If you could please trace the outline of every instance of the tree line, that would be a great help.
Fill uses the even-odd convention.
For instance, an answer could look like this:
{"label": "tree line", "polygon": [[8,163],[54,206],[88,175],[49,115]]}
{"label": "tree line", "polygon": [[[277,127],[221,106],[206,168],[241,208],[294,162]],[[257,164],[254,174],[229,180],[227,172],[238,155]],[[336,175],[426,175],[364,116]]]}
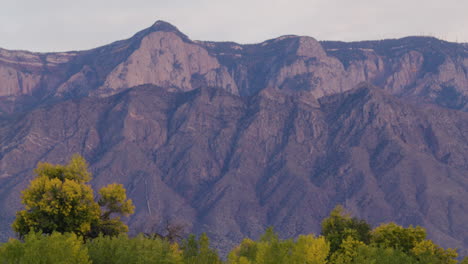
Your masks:
{"label": "tree line", "polygon": [[232,249],[225,260],[221,259],[216,251],[210,245],[208,236],[204,233],[199,236],[190,235],[183,240],[180,236],[181,226],[167,226],[167,234],[140,234],[134,237],[127,236],[128,228],[119,217],[131,215],[135,208],[122,185],[113,183],[98,190],[99,197],[95,197],[89,182],[91,178],[86,161],[80,155],[74,155],[67,165],[55,165],[47,163],[39,163],[35,171],[36,176],[22,194],[24,209],[18,212],[12,228],[18,235],[18,239],[12,238],[7,242],[0,245],[0,263],[43,264],[55,263],[78,264],[92,263],[99,264],[149,264],[153,263],[178,264],[275,264],[279,263],[292,264],[359,264],[363,263],[388,264],[398,263],[419,264],[468,264],[468,257],[458,262],[456,250],[443,248],[426,238],[426,230],[418,226],[403,227],[394,223],[385,223],[373,229],[366,221],[353,217],[341,206],[337,206],[322,223],[320,235],[301,235],[297,238],[281,239],[271,227],[257,240],[246,238],[238,245]]}

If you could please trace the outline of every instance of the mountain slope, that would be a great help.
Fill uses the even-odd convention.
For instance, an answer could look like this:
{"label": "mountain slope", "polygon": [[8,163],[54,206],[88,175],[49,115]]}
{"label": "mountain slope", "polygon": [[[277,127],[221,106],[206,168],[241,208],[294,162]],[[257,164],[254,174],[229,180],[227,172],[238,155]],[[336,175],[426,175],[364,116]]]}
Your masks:
{"label": "mountain slope", "polygon": [[141,86],[110,97],[75,99],[37,109],[15,119],[2,121],[0,127],[2,175],[0,179],[2,208],[3,236],[11,235],[8,226],[19,207],[19,192],[27,186],[37,161],[63,162],[75,152],[82,153],[90,163],[95,178],[92,184],[98,187],[113,181],[123,183],[137,206],[136,214],[129,220],[132,232],[161,228],[167,219],[183,222],[194,232],[208,232],[222,252],[245,236],[257,237],[268,225],[274,225],[284,237],[318,231],[320,222],[335,204],[343,204],[357,214],[375,224],[386,221],[395,221],[401,224],[419,224],[428,228],[432,239],[445,246],[467,248],[467,218],[466,201],[468,197],[468,117],[466,113],[432,106],[416,107],[368,84],[363,84],[357,88],[338,95],[323,97],[318,101],[305,94],[286,95],[274,89],[268,89],[252,97],[237,97],[221,89],[202,88],[186,92],[171,92],[169,88]]}

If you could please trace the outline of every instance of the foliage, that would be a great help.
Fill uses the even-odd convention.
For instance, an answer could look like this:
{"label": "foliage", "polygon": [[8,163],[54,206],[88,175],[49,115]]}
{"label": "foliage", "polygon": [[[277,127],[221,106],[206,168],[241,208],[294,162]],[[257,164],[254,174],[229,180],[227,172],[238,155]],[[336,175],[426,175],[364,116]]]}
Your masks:
{"label": "foliage", "polygon": [[101,235],[87,243],[90,258],[94,264],[163,264],[183,264],[182,253],[177,244],[172,244],[164,240],[158,239],[150,239],[140,235],[134,238],[129,238],[126,234],[121,234],[115,237],[103,236]]}
{"label": "foliage", "polygon": [[341,245],[339,250],[334,253],[331,258],[331,263],[338,264],[351,264],[372,263],[387,264],[399,263],[403,263],[407,264],[416,263],[415,259],[400,251],[396,250],[392,248],[383,248],[371,246],[367,245],[360,241],[355,240],[349,236]]}
{"label": "foliage", "polygon": [[[100,197],[98,204],[101,208],[101,214],[99,220],[93,223],[91,232],[87,234],[90,237],[96,237],[100,234],[115,236],[119,234],[128,232],[128,226],[123,223],[118,215],[127,216],[133,213],[135,208],[131,200],[127,199],[125,188],[120,184],[116,184],[114,183],[102,188],[99,191]],[[111,218],[112,214],[116,217]]]}
{"label": "foliage", "polygon": [[358,251],[360,247],[366,246],[363,242],[356,240],[349,236],[341,243],[339,250],[335,251],[331,256],[332,263],[343,264],[348,263],[352,263],[359,253]]}
{"label": "foliage", "polygon": [[392,248],[400,250],[405,253],[410,253],[413,248],[419,243],[423,241],[426,237],[426,232],[424,228],[418,226],[405,228],[394,223],[387,223],[379,226],[372,231],[372,236],[371,240],[373,244],[377,245],[384,248]]}
{"label": "foliage", "polygon": [[115,235],[127,231],[128,227],[117,218],[110,218],[111,214],[127,215],[133,213],[134,208],[132,202],[126,198],[125,189],[120,185],[112,184],[100,190],[101,197],[99,204],[95,202],[93,192],[89,184],[91,177],[86,161],[80,155],[74,155],[67,165],[55,165],[47,163],[39,163],[35,171],[37,177],[31,181],[30,186],[22,192],[22,201],[26,210],[19,211],[13,225],[13,229],[22,237],[31,231],[49,234],[55,231],[62,233],[71,232],[84,237],[95,237],[101,232],[107,235]]}
{"label": "foliage", "polygon": [[322,222],[322,233],[331,244],[331,253],[328,259],[333,263],[341,264],[348,263],[431,263],[435,264],[440,263],[457,263],[455,259],[457,255],[456,251],[452,249],[443,249],[429,240],[425,240],[426,236],[426,232],[424,228],[420,227],[411,227],[405,228],[394,223],[383,224],[376,228],[370,232],[370,227],[365,221],[352,218],[349,214],[345,213],[342,207],[338,206],[331,212],[329,217]]}
{"label": "foliage", "polygon": [[246,238],[241,243],[241,244],[236,247],[229,253],[228,258],[228,263],[233,264],[241,264],[254,263],[255,260],[257,255],[258,249],[258,243],[250,239]]}
{"label": "foliage", "polygon": [[321,226],[322,226],[321,233],[330,243],[330,252],[333,253],[339,249],[341,244],[347,237],[351,237],[355,240],[363,242],[367,245],[370,241],[370,234],[371,228],[369,224],[363,220],[352,217],[346,212],[342,206],[336,206],[331,212],[329,217],[323,220]]}
{"label": "foliage", "polygon": [[121,184],[116,184],[114,183],[100,189],[99,193],[100,197],[98,204],[106,210],[102,215],[102,219],[106,220],[110,218],[111,214],[118,214],[126,216],[134,212],[134,206],[131,200],[127,200],[126,192],[124,188]]}
{"label": "foliage", "polygon": [[326,259],[329,254],[330,249],[329,244],[324,237],[320,237],[316,238],[312,235],[302,235],[298,237],[298,238],[292,250],[291,257],[291,263],[300,263],[315,264],[326,263]]}
{"label": "foliage", "polygon": [[91,187],[87,184],[91,178],[90,174],[87,169],[87,165],[85,161],[82,157],[75,155],[67,165],[54,165],[47,163],[39,163],[35,172],[38,176],[31,181],[29,188],[23,191],[22,202],[25,206],[25,209],[17,213],[17,217],[13,224],[13,228],[21,237],[32,231],[38,232],[39,231],[49,234],[55,231],[63,233],[66,232],[72,232],[82,236],[91,230],[91,224],[99,219],[99,207],[94,200],[94,196]]}
{"label": "foliage", "polygon": [[200,235],[198,241],[195,235],[190,235],[186,240],[182,241],[181,247],[183,254],[184,263],[191,264],[217,264],[221,262],[216,251],[209,247],[209,237],[204,233]]}
{"label": "foliage", "polygon": [[[151,239],[140,235],[130,239],[125,233],[114,237],[101,235],[94,239],[87,240],[85,245],[76,234],[52,232],[51,236],[33,232],[24,236],[24,242],[13,239],[6,243],[0,245],[0,263],[43,264],[62,263],[79,264],[83,263],[106,264],[200,264],[222,263],[214,250],[209,248],[209,241],[207,235],[201,235],[198,239],[193,235],[183,241],[181,249],[177,243],[172,243],[167,240],[157,238]],[[392,247],[381,247],[375,244],[367,245],[350,237],[346,238],[341,244],[340,248],[327,260],[329,252],[329,244],[324,237],[315,237],[311,235],[302,235],[295,240],[291,239],[281,240],[272,229],[268,229],[262,237],[257,241],[245,239],[235,248],[230,252],[226,264],[271,264],[275,263],[290,264],[359,264],[363,263],[388,264],[455,264],[456,251],[450,249],[444,250],[429,240],[424,240],[416,245],[409,254]]]}
{"label": "foliage", "polygon": [[[365,245],[357,247],[356,255],[351,262],[346,263],[359,264],[365,263],[388,264],[414,264],[418,263],[414,258],[398,250],[391,248],[383,248]],[[428,264],[427,262],[423,264]]]}
{"label": "foliage", "polygon": [[86,264],[91,263],[88,256],[87,249],[83,244],[82,240],[72,233],[68,233],[62,234],[54,231],[51,235],[45,235],[33,232],[24,236],[24,243],[23,243],[15,239],[10,239],[10,241],[1,245],[0,248],[0,263],[10,263],[33,264],[43,263],[44,264]]}
{"label": "foliage", "polygon": [[326,259],[329,253],[329,245],[323,237],[316,238],[312,235],[302,235],[295,241],[291,239],[285,240],[280,240],[272,228],[268,228],[263,236],[256,242],[249,239],[244,239],[239,246],[233,249],[228,256],[228,264],[248,264],[259,263],[263,264],[286,263],[297,264],[301,263],[316,264],[326,263]]}
{"label": "foliage", "polygon": [[442,264],[456,264],[457,260],[455,259],[458,255],[455,250],[451,249],[446,250],[433,243],[431,240],[425,240],[420,242],[413,247],[411,251],[414,255],[421,263]]}
{"label": "foliage", "polygon": [[256,258],[254,263],[270,264],[277,263],[288,263],[288,262],[293,244],[293,240],[280,240],[278,236],[274,231],[272,227],[271,227],[266,230],[265,234],[261,237],[258,244],[258,248]]}

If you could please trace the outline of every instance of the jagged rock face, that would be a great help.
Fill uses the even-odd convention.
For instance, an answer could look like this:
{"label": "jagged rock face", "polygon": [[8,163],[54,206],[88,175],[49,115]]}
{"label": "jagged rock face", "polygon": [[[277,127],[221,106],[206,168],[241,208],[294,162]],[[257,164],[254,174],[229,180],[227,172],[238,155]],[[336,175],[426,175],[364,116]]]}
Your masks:
{"label": "jagged rock face", "polygon": [[174,27],[164,22],[158,22],[151,27],[138,33],[132,38],[89,51],[52,54],[43,54],[0,50],[0,109],[8,113],[24,109],[25,100],[12,105],[11,101],[30,97],[41,102],[79,96],[108,96],[138,85],[149,84],[171,87],[176,90],[188,91],[201,87],[220,87],[235,95],[248,96],[253,95],[264,89],[273,88],[286,92],[297,91],[306,91],[316,98],[346,91],[365,81],[381,87],[395,95],[420,102],[433,103],[449,108],[467,111],[468,85],[468,49],[465,45],[446,42],[432,38],[412,37],[396,40],[373,41],[348,43],[338,42],[319,42],[309,37],[285,36],[253,45],[241,45],[233,43],[191,41]]}
{"label": "jagged rock face", "polygon": [[71,100],[35,110],[23,116],[0,122],[1,154],[0,200],[3,208],[1,217],[3,237],[11,235],[8,226],[20,208],[19,195],[33,175],[31,171],[38,161],[65,162],[74,152],[82,153],[90,163],[94,176],[93,185],[99,187],[112,182],[123,183],[137,206],[136,214],[129,220],[132,232],[147,231],[161,226],[169,219],[186,223],[192,232],[208,232],[223,253],[244,236],[256,237],[269,225],[275,226],[282,235],[289,236],[318,231],[320,222],[335,204],[343,204],[357,215],[375,224],[387,221],[395,221],[403,225],[418,224],[428,228],[431,238],[445,246],[467,248],[468,212],[465,208],[468,197],[468,115],[462,112],[433,107],[416,107],[374,87],[366,86],[337,95],[323,97],[319,100],[310,100],[307,94],[286,95],[274,89],[268,89],[251,98],[236,97],[219,89],[199,89],[187,92],[170,92],[166,89],[148,86],[132,89],[111,97]]}
{"label": "jagged rock face", "polygon": [[99,89],[120,91],[127,88],[145,84],[152,84],[171,87],[176,87],[185,91],[192,90],[193,75],[198,75],[204,77],[205,85],[213,87],[222,87],[234,94],[238,94],[236,85],[224,67],[220,66],[216,58],[210,56],[206,50],[199,46],[194,44],[184,42],[181,38],[174,33],[158,32],[154,32],[142,39],[140,46],[128,59],[120,64],[109,74],[104,83]]}
{"label": "jagged rock face", "polygon": [[241,95],[251,95],[263,89],[271,87],[288,91],[307,90],[316,98],[349,90],[362,81],[366,81],[379,86],[397,96],[422,102],[433,103],[446,107],[466,111],[468,95],[468,70],[467,66],[468,50],[464,45],[446,42],[431,38],[406,38],[398,40],[391,40],[349,43],[335,42],[318,42],[308,37],[285,36],[256,45],[237,46],[231,43],[218,43],[208,42],[202,43],[211,53],[216,55],[222,63],[227,66],[235,79]]}
{"label": "jagged rock face", "polygon": [[63,65],[67,63],[76,55],[74,52],[66,53],[44,54],[33,53],[22,51],[11,51],[0,49],[0,115],[26,110],[37,104],[45,94],[59,84],[62,80],[64,73],[62,69]]}
{"label": "jagged rock face", "polygon": [[[136,214],[129,221],[132,232],[147,231],[160,227],[168,220],[183,221],[192,232],[207,231],[223,253],[244,236],[257,237],[268,225],[274,225],[284,237],[318,231],[320,222],[336,204],[340,203],[372,223],[395,221],[401,224],[420,224],[428,229],[432,238],[443,245],[467,250],[468,150],[468,80],[468,49],[466,45],[450,43],[431,38],[415,38],[347,43],[337,42],[321,42],[309,37],[285,36],[253,45],[192,41],[168,23],[158,22],[129,39],[88,51],[47,54],[0,50],[0,218],[2,239],[12,235],[9,226],[20,207],[20,192],[33,176],[32,171],[38,161],[63,163],[74,153],[81,153],[90,163],[94,175],[93,186],[99,187],[112,182],[123,183],[137,206]],[[357,89],[352,89],[362,81],[368,81]]]}
{"label": "jagged rock face", "polygon": [[468,94],[467,76],[468,70],[467,66],[468,50],[465,45],[450,43],[427,37],[409,37],[398,40],[390,40],[377,42],[362,42],[352,43],[326,42],[322,43],[329,55],[337,57],[345,65],[351,67],[363,59],[369,61],[370,56],[378,56],[383,63],[379,74],[373,79],[368,80],[398,96],[406,98],[412,98],[418,101],[434,103],[444,107],[466,111]]}
{"label": "jagged rock face", "polygon": [[76,54],[72,52],[68,53],[42,54],[20,51],[11,51],[0,49],[0,78],[1,82],[0,87],[0,97],[13,97],[25,95],[31,96],[35,90],[39,89],[44,77],[45,78],[52,74],[60,75],[60,72],[53,70],[70,61]]}

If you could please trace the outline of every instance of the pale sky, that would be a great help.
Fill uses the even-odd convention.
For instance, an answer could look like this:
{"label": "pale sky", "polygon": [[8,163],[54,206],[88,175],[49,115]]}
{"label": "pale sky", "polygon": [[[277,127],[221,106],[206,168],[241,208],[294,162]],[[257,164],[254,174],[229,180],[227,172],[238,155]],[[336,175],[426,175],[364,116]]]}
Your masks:
{"label": "pale sky", "polygon": [[240,43],[256,43],[283,35],[290,34],[311,36],[319,40],[339,40],[348,41],[396,38],[412,35],[429,35],[451,41],[468,42],[468,1],[462,0],[268,0],[94,0],[0,0],[0,48],[47,52],[52,51],[84,50],[104,45],[114,41],[130,37],[137,32],[152,25],[157,20],[164,20],[174,25],[193,40],[234,41]]}

